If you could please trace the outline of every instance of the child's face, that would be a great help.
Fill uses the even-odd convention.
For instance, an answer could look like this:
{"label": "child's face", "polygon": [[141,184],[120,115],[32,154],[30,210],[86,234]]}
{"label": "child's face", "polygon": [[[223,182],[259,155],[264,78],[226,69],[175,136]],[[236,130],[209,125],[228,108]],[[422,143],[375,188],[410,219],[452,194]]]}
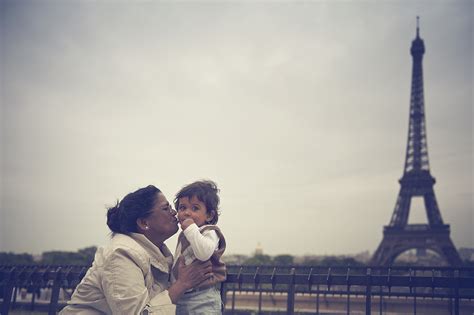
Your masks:
{"label": "child's face", "polygon": [[211,219],[211,216],[207,212],[206,205],[195,196],[190,199],[187,197],[180,198],[178,201],[178,205],[177,209],[178,213],[178,219],[181,224],[187,218],[193,219],[195,224],[199,227],[207,223],[207,221]]}

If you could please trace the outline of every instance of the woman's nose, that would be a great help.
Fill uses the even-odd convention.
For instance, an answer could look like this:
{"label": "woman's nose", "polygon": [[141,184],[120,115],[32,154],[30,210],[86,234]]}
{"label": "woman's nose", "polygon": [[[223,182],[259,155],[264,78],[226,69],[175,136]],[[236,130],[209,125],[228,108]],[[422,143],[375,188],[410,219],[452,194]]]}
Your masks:
{"label": "woman's nose", "polygon": [[171,208],[171,212],[170,210],[171,215],[176,216],[177,212],[176,210]]}

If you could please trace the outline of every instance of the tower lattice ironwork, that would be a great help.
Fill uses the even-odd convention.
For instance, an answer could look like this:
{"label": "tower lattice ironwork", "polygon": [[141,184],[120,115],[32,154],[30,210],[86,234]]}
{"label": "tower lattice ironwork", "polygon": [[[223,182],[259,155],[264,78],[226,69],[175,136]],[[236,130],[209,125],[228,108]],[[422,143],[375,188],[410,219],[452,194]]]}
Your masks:
{"label": "tower lattice ironwork", "polygon": [[[392,217],[388,226],[384,227],[383,239],[373,256],[371,261],[372,265],[390,265],[403,252],[412,249],[432,250],[442,257],[449,265],[456,266],[462,263],[459,255],[450,237],[450,226],[443,222],[433,188],[436,179],[430,175],[430,171],[427,144],[424,101],[422,60],[425,50],[424,43],[419,34],[419,21],[417,16],[416,38],[412,42],[410,53],[413,59],[412,78],[408,137],[403,177],[399,181],[401,186]],[[412,197],[423,197],[427,216],[428,224],[408,224],[408,219]]]}

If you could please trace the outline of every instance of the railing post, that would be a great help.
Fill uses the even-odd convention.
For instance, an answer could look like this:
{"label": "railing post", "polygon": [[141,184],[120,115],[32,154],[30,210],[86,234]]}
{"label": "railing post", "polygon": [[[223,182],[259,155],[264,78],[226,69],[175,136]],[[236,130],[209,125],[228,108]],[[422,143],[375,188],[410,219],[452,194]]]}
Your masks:
{"label": "railing post", "polygon": [[30,310],[33,311],[35,310],[36,293],[36,286],[33,284],[29,286],[29,288],[32,292],[31,302],[30,306]]}
{"label": "railing post", "polygon": [[319,310],[319,295],[320,287],[318,283],[317,285],[317,289],[316,304],[316,314],[319,315],[320,315]]}
{"label": "railing post", "polygon": [[12,297],[12,294],[15,282],[16,274],[16,268],[14,267],[13,266],[10,270],[5,272],[7,274],[5,277],[6,280],[3,295],[3,301],[1,313],[3,315],[8,315],[9,310]]}
{"label": "railing post", "polygon": [[18,293],[18,289],[17,286],[15,286],[13,292],[13,296],[12,305],[13,309],[15,307]]}
{"label": "railing post", "polygon": [[37,267],[36,267],[32,269],[31,273],[28,274],[28,276],[27,280],[29,284],[29,288],[30,288],[32,292],[31,307],[31,311],[34,311],[35,309],[35,303],[36,299],[37,291],[40,290],[39,286],[36,280],[37,273],[39,268]]}
{"label": "railing post", "polygon": [[383,286],[379,286],[379,294],[380,292],[379,301],[379,314],[382,315],[383,311]]}
{"label": "railing post", "polygon": [[[237,280],[238,284],[239,294],[241,293],[242,277],[242,272],[243,268],[244,267],[240,266],[239,271],[237,275]],[[233,315],[235,310],[236,291],[235,284],[234,282],[233,286],[232,299],[232,309],[231,307],[232,312],[231,314]]]}
{"label": "railing post", "polygon": [[290,275],[290,281],[288,289],[287,298],[287,313],[288,315],[292,315],[294,314],[295,294],[295,268],[291,268]]}
{"label": "railing post", "polygon": [[261,314],[262,312],[262,291],[260,288],[260,278],[259,271],[260,267],[257,267],[254,276],[254,289],[259,292],[258,303],[258,314]]}
{"label": "railing post", "polygon": [[236,287],[235,282],[232,287],[233,291],[232,292],[232,297],[231,310],[231,314],[233,315],[235,310],[235,303]]}
{"label": "railing post", "polygon": [[455,315],[459,315],[459,270],[455,270],[454,273],[454,279],[455,285],[454,290],[455,296],[454,305],[454,309]]}
{"label": "railing post", "polygon": [[367,280],[366,287],[366,315],[370,315],[371,313],[371,268],[368,268],[367,271],[367,275],[366,282]]}
{"label": "railing post", "polygon": [[48,314],[50,315],[54,315],[57,313],[57,309],[59,297],[59,293],[61,286],[61,284],[63,277],[62,267],[59,267],[55,270],[53,278],[53,283],[52,294],[49,307],[49,311]]}
{"label": "railing post", "polygon": [[223,315],[225,311],[225,307],[227,300],[227,285],[223,282],[221,283],[220,292],[222,304],[222,308],[221,310]]}
{"label": "railing post", "polygon": [[347,315],[350,315],[350,285],[351,287],[350,280],[350,268],[348,265],[347,270],[346,276],[347,292],[347,297],[346,301],[347,307],[346,312],[347,310]]}
{"label": "railing post", "polygon": [[[412,271],[411,267],[409,271],[410,275],[410,294],[412,291],[412,287],[413,289],[413,309],[414,315],[418,314],[417,313],[417,304],[416,287],[416,283],[413,287]],[[413,270],[413,275],[415,278],[415,282],[416,280],[416,270],[417,269]]]}

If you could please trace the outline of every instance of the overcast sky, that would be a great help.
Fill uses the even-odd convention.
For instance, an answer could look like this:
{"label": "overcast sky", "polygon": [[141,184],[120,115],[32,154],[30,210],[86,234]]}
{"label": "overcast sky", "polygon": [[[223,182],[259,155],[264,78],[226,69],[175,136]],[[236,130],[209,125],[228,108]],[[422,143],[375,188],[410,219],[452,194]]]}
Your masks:
{"label": "overcast sky", "polygon": [[[457,247],[474,247],[473,184],[473,1],[411,1],[199,2],[90,1],[1,1],[1,176],[0,251],[39,253],[50,250],[72,250],[104,244],[110,235],[105,222],[106,208],[129,192],[150,184],[158,186],[172,202],[175,193],[184,185],[202,178],[215,180],[221,190],[221,216],[218,222],[228,242],[227,254],[251,254],[259,242],[266,254],[352,254],[367,250],[373,252],[381,241],[383,226],[389,223],[400,187],[397,179],[402,177],[407,138],[412,59],[408,51],[416,33],[416,15],[421,17],[420,33],[426,48],[423,64],[429,157],[432,175],[436,178],[435,192],[444,221],[451,226],[451,237]],[[427,223],[421,198],[413,200],[409,223]],[[176,235],[167,242],[174,250]]]}

